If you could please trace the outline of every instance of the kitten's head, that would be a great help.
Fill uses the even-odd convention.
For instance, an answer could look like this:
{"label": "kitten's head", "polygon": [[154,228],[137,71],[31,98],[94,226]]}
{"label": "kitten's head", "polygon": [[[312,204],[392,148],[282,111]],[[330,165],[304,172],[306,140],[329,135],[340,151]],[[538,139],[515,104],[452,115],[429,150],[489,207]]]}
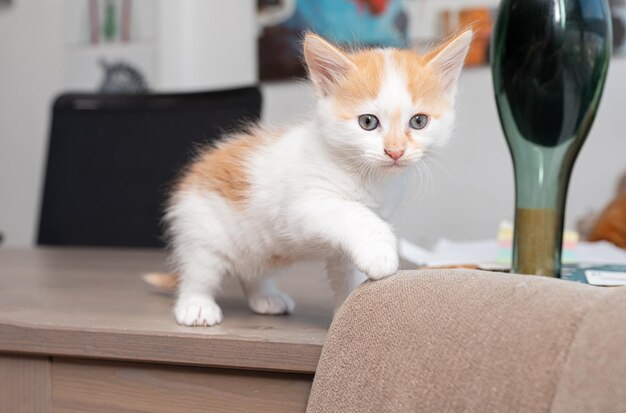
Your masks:
{"label": "kitten's head", "polygon": [[331,151],[355,170],[396,172],[414,164],[430,150],[446,142],[451,135],[454,121],[454,103],[458,80],[472,36],[472,31],[466,31],[429,53],[422,55],[409,50],[385,49],[365,50],[349,53],[335,47],[317,35],[307,34],[304,44],[304,53],[310,76],[318,95],[318,121],[322,130],[322,138]]}

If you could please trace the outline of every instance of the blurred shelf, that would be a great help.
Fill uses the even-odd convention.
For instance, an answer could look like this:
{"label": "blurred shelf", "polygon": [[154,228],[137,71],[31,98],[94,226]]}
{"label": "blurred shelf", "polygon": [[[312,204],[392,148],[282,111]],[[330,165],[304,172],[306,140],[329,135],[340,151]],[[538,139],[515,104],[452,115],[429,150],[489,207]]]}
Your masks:
{"label": "blurred shelf", "polygon": [[134,53],[138,52],[151,51],[156,48],[156,42],[115,42],[107,43],[77,45],[73,45],[66,47],[66,53],[71,54],[103,54],[126,53]]}

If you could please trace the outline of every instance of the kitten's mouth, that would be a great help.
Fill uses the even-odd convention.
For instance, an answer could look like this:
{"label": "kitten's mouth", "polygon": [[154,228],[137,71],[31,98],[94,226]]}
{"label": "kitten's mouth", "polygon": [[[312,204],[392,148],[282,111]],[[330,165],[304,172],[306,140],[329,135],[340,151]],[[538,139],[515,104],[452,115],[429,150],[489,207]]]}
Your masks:
{"label": "kitten's mouth", "polygon": [[399,161],[395,160],[397,161],[388,162],[383,165],[384,168],[393,170],[398,169],[404,168],[406,165],[406,163],[402,161]]}

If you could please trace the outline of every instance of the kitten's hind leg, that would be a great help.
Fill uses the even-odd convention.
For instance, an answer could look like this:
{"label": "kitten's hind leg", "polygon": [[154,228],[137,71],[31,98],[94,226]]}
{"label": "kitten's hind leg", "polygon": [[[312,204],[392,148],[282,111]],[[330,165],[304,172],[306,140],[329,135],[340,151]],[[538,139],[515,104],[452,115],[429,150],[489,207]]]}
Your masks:
{"label": "kitten's hind leg", "polygon": [[250,280],[241,279],[242,286],[248,300],[248,304],[253,311],[259,314],[266,314],[270,315],[285,314],[291,313],[295,307],[293,300],[285,293],[279,290],[273,280],[264,278],[255,278]]}
{"label": "kitten's hind leg", "polygon": [[356,269],[354,265],[348,256],[343,254],[338,253],[326,259],[326,269],[331,288],[335,295],[335,313],[351,292],[363,282],[367,277]]}
{"label": "kitten's hind leg", "polygon": [[192,256],[186,256],[180,268],[180,276],[177,301],[174,310],[176,319],[179,324],[190,326],[210,326],[221,323],[223,316],[220,308],[215,301],[215,295],[219,289],[224,274],[226,270],[221,259],[209,252],[197,252]]}

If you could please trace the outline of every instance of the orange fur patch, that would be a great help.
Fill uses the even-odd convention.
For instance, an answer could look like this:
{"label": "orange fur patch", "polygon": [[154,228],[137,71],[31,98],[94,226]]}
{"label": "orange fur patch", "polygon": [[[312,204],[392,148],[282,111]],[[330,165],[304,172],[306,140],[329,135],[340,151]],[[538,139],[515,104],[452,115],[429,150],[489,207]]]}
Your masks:
{"label": "orange fur patch", "polygon": [[279,131],[257,130],[251,133],[236,135],[218,144],[218,146],[210,149],[203,153],[200,158],[191,165],[179,183],[178,191],[197,186],[202,186],[215,191],[231,203],[241,205],[247,201],[250,183],[248,178],[247,163],[251,154],[260,146],[273,139],[277,139],[280,135]]}
{"label": "orange fur patch", "polygon": [[405,50],[393,50],[392,57],[394,62],[399,70],[406,78],[408,91],[411,95],[414,104],[419,103],[424,106],[426,114],[433,118],[439,118],[448,108],[449,104],[444,97],[440,80],[439,75],[432,70],[427,65],[431,58],[430,55],[423,56],[411,51]]}
{"label": "orange fur patch", "polygon": [[271,255],[269,258],[267,263],[269,267],[274,268],[283,267],[292,264],[292,260],[291,260],[285,256],[279,255]]}
{"label": "orange fur patch", "polygon": [[357,69],[348,73],[345,79],[338,84],[333,94],[336,101],[340,116],[345,119],[352,119],[357,115],[354,108],[359,105],[365,100],[369,99],[373,99],[377,96],[384,77],[385,69],[384,54],[378,50],[364,50],[348,56],[352,62],[356,65]]}
{"label": "orange fur patch", "polygon": [[[348,55],[349,59],[356,65],[356,69],[346,74],[346,78],[339,82],[333,92],[339,116],[344,119],[353,119],[357,115],[356,109],[364,100],[373,99],[378,95],[385,75],[385,56],[382,50],[365,50]],[[415,104],[420,103],[430,117],[438,118],[449,108],[449,104],[444,97],[439,75],[427,66],[431,58],[435,56],[436,52],[421,55],[413,51],[393,49],[391,55],[398,71],[406,77],[407,88]],[[444,45],[435,50],[445,47]]]}

